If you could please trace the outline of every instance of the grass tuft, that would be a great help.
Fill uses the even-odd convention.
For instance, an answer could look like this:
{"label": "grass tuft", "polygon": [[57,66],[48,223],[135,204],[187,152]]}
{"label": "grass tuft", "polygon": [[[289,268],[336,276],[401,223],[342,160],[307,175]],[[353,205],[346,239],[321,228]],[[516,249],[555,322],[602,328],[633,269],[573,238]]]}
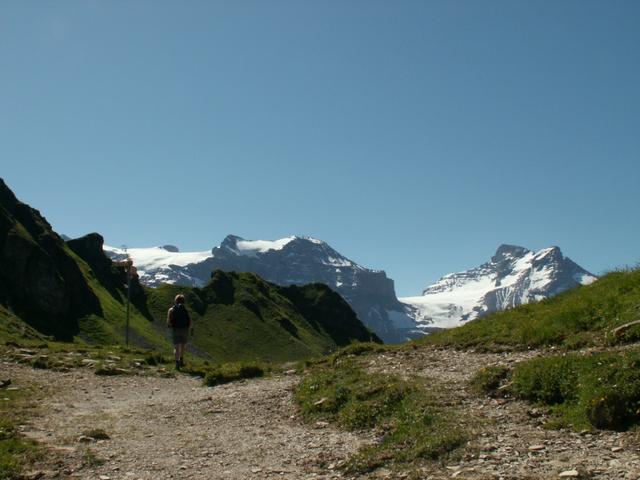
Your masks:
{"label": "grass tuft", "polygon": [[210,369],[205,372],[203,383],[207,386],[214,386],[244,379],[262,377],[267,369],[266,365],[256,362],[242,362],[238,363],[227,363]]}
{"label": "grass tuft", "polygon": [[96,440],[109,440],[110,436],[108,435],[104,429],[98,429],[93,429],[85,431],[82,435],[88,437],[92,438]]}
{"label": "grass tuft", "polygon": [[501,385],[507,380],[510,375],[510,371],[508,367],[504,366],[490,366],[481,369],[473,375],[470,381],[470,385],[475,392],[482,395],[496,396]]}
{"label": "grass tuft", "polygon": [[407,380],[391,375],[367,372],[352,359],[343,361],[335,366],[317,364],[297,388],[295,397],[303,417],[310,421],[317,420],[329,421],[349,430],[372,429],[380,434],[381,440],[375,445],[364,448],[344,465],[344,470],[349,473],[367,473],[384,464],[406,464],[425,459],[434,459],[443,457],[462,445],[465,440],[465,435],[452,415],[448,414],[431,391],[418,380]]}
{"label": "grass tuft", "polygon": [[21,419],[18,413],[22,413],[21,404],[21,399],[16,397],[24,396],[24,393],[2,392],[9,400],[3,401],[0,406],[0,480],[6,480],[19,478],[19,474],[23,468],[33,463],[41,454],[35,442],[26,439],[21,436],[15,426]]}

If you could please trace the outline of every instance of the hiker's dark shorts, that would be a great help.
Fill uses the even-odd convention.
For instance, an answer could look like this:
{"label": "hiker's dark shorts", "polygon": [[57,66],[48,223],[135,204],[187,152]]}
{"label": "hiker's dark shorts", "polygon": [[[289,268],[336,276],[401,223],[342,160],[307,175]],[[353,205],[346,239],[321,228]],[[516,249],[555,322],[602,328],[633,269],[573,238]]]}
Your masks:
{"label": "hiker's dark shorts", "polygon": [[173,343],[174,345],[179,344],[186,344],[188,340],[188,336],[189,330],[188,328],[175,328],[173,329],[172,330],[172,335]]}

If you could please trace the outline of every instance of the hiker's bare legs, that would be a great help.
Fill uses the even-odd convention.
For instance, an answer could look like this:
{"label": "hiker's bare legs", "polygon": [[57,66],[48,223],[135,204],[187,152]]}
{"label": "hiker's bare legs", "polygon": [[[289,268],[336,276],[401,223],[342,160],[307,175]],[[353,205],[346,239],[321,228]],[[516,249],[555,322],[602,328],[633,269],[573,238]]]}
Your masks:
{"label": "hiker's bare legs", "polygon": [[180,361],[183,357],[185,350],[186,345],[183,343],[179,343],[175,345],[174,352],[174,356],[176,363],[180,362]]}

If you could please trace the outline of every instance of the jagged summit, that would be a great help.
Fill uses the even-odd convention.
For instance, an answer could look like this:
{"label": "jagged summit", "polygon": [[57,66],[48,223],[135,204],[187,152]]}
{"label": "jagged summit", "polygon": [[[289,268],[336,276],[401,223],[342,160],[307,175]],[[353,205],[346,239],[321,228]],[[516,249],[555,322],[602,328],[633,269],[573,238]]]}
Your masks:
{"label": "jagged summit", "polygon": [[503,244],[498,247],[495,254],[490,261],[496,262],[505,259],[516,257],[520,257],[531,251],[526,248],[515,245]]}
{"label": "jagged summit", "polygon": [[524,247],[504,244],[499,246],[495,254],[490,261],[472,269],[443,276],[439,281],[425,289],[422,296],[402,298],[401,301],[407,305],[411,316],[424,327],[453,327],[488,313],[547,298],[582,284],[592,283],[596,277],[563,255],[559,247],[555,246],[534,252]]}

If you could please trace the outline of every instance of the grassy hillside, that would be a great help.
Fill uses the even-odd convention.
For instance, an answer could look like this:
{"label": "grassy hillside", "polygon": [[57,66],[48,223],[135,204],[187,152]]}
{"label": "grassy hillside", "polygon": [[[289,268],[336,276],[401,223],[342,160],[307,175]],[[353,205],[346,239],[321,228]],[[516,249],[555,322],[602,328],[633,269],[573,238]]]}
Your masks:
{"label": "grassy hillside", "polygon": [[[176,294],[183,293],[196,328],[192,343],[195,349],[215,361],[264,360],[277,362],[301,359],[323,354],[353,341],[368,341],[372,334],[364,327],[341,297],[323,285],[310,285],[292,290],[269,283],[254,274],[216,271],[208,285],[201,289],[165,285],[148,291],[148,305],[155,319],[154,325],[169,335],[165,322],[167,309],[172,305]],[[341,327],[335,331],[331,322],[338,317],[342,322]]]}
{"label": "grassy hillside", "polygon": [[430,335],[418,341],[422,343],[460,347],[470,347],[491,349],[510,348],[523,349],[554,345],[569,349],[579,348],[584,346],[634,342],[640,340],[640,325],[629,328],[624,334],[617,336],[612,333],[613,329],[629,322],[640,320],[640,269],[610,273],[588,286],[579,287],[538,303],[525,305],[506,311],[493,314],[471,322],[461,327]]}
{"label": "grassy hillside", "polygon": [[[106,345],[124,343],[126,334],[126,291],[123,284],[115,284],[110,285],[101,280],[93,269],[73,252],[68,250],[69,255],[73,257],[79,266],[91,290],[99,300],[102,314],[85,316],[79,319],[79,339],[89,343]],[[132,301],[130,306],[129,331],[130,343],[134,345],[169,350],[171,346],[169,342],[152,324],[153,320],[146,311],[146,305]]]}

